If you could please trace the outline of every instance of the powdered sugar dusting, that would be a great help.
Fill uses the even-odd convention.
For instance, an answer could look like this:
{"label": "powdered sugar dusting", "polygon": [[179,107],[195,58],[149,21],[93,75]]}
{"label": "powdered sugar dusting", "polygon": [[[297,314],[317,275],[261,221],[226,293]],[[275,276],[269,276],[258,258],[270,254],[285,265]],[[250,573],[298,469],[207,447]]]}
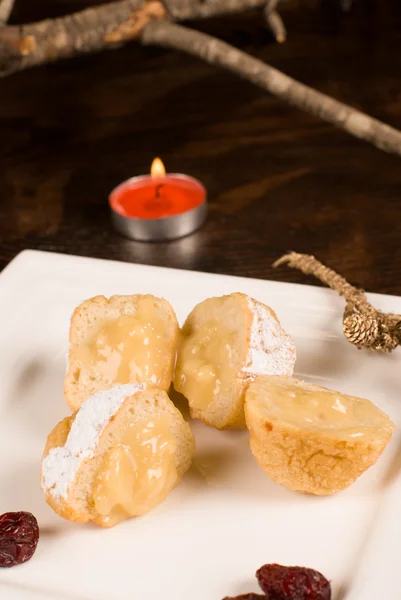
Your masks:
{"label": "powdered sugar dusting", "polygon": [[242,372],[250,377],[262,374],[269,375],[292,375],[296,356],[296,350],[291,338],[282,328],[279,323],[273,316],[268,308],[248,297],[248,303],[253,315],[250,340],[250,346],[246,363]]}
{"label": "powdered sugar dusting", "polygon": [[97,393],[85,401],[77,414],[67,438],[65,445],[61,447],[52,448],[44,460],[42,466],[42,488],[51,493],[54,498],[67,498],[69,488],[74,480],[80,464],[83,460],[93,456],[100,435],[110,420],[116,413],[126,398],[142,390],[145,386],[141,384],[128,384],[118,386]]}

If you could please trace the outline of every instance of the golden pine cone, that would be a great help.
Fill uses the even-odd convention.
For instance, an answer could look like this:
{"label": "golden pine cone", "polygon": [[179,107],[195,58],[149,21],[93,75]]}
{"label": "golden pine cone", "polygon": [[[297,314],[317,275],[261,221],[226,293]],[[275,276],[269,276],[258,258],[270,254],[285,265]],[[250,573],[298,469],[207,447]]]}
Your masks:
{"label": "golden pine cone", "polygon": [[378,321],[374,316],[364,315],[358,312],[354,312],[345,316],[343,323],[343,332],[347,340],[359,348],[365,347],[374,348],[376,347],[376,343],[379,333],[379,325]]}

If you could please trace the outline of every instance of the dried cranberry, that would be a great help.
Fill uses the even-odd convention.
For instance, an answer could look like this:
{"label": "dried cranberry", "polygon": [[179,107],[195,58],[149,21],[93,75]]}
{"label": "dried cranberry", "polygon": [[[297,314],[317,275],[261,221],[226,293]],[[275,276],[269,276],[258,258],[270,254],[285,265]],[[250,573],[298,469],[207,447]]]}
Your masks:
{"label": "dried cranberry", "polygon": [[25,512],[11,512],[0,515],[0,566],[5,567],[12,567],[23,563],[29,560],[33,555],[36,549],[39,538],[39,530],[37,520],[31,513]]}
{"label": "dried cranberry", "polygon": [[256,574],[260,586],[266,595],[267,600],[331,600],[331,589],[330,584],[322,574],[314,570],[300,567],[286,567],[275,564],[265,565],[258,570]]}
{"label": "dried cranberry", "polygon": [[266,596],[254,593],[247,593],[249,594],[244,594],[239,596],[233,597],[226,597],[222,600],[266,600]]}

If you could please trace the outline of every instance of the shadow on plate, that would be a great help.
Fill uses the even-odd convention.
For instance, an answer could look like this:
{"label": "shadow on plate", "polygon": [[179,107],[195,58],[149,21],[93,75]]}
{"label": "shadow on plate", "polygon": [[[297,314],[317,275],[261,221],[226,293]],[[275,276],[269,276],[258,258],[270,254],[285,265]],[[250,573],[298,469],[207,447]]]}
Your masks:
{"label": "shadow on plate", "polygon": [[39,523],[40,527],[41,536],[55,537],[66,531],[68,523],[56,514],[52,510],[46,503],[45,498],[40,486],[40,465],[30,462],[28,462],[20,467],[15,469],[11,472],[6,473],[1,482],[1,504],[9,510],[25,510],[30,512],[35,515]]}
{"label": "shadow on plate", "polygon": [[349,594],[351,587],[351,585],[346,583],[347,584],[342,584],[337,591],[333,596],[333,600],[346,600]]}
{"label": "shadow on plate", "polygon": [[382,490],[384,490],[391,486],[399,476],[401,471],[401,437],[398,441],[398,446],[392,459],[381,481],[381,486]]}
{"label": "shadow on plate", "polygon": [[233,588],[231,592],[226,595],[229,597],[235,597],[238,595],[248,594],[252,592],[256,594],[263,594],[263,593],[256,582],[256,576],[251,579],[245,580],[243,582],[239,583]]}
{"label": "shadow on plate", "polygon": [[[307,352],[299,350],[297,357],[294,376],[302,379],[304,377],[310,379],[316,384],[329,387],[330,381],[340,376],[343,380],[349,372],[355,373],[355,364],[348,352],[348,348],[341,342],[337,339],[326,339],[318,343],[314,340]],[[349,351],[355,350],[350,347]],[[301,349],[302,344],[298,345]]]}
{"label": "shadow on plate", "polygon": [[30,435],[39,436],[44,448],[47,436],[59,421],[70,413],[64,398],[63,392],[64,378],[65,373],[62,365],[56,364],[45,357],[41,358],[35,357],[21,366],[20,372],[16,375],[14,387],[11,393],[11,398],[13,402],[12,410],[18,411],[18,422],[23,429],[28,429]]}
{"label": "shadow on plate", "polygon": [[253,457],[249,448],[249,435],[247,431],[219,431],[209,427],[198,421],[193,423],[193,428],[197,443],[197,447],[189,477],[195,480],[207,490],[211,488],[222,490],[229,490],[234,496],[245,495],[249,498],[266,500],[266,502],[287,502],[292,504],[295,500],[303,502],[312,497],[296,494],[275,483],[266,475]]}

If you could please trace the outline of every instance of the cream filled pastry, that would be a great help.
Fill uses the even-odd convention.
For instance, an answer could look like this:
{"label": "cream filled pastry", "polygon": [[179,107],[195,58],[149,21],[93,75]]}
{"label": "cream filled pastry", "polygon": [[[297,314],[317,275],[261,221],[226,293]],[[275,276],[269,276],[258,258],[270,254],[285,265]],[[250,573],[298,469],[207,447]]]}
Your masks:
{"label": "cream filled pastry", "polygon": [[97,393],[83,403],[80,409],[60,422],[48,437],[42,463],[41,484],[48,503],[61,517],[81,523],[93,521],[104,527],[111,527],[128,518],[141,515],[150,511],[164,500],[190,466],[195,446],[190,428],[165,392],[139,384],[125,384]]}
{"label": "cream filled pastry", "polygon": [[107,389],[116,385],[131,383],[146,383],[167,391],[172,380],[178,340],[179,328],[175,313],[167,301],[150,295],[134,295],[132,296],[113,296],[109,299],[99,296],[86,301],[75,310],[72,318],[70,330],[69,364],[66,376],[64,390],[68,405],[74,411],[88,398],[98,391]]}
{"label": "cream filled pastry", "polygon": [[287,377],[259,376],[251,383],[246,393],[245,409],[246,421],[250,434],[251,451],[262,468],[274,481],[295,491],[319,495],[333,494],[349,486],[365,471],[374,464],[390,440],[395,427],[389,417],[368,400],[339,393],[335,391]]}
{"label": "cream filled pastry", "polygon": [[174,379],[174,388],[188,399],[192,416],[220,429],[244,427],[244,393],[249,382],[258,374],[292,374],[296,355],[295,347],[290,337],[282,328],[276,315],[270,308],[242,293],[236,293],[226,296],[207,299],[196,306],[189,315],[182,329]]}

